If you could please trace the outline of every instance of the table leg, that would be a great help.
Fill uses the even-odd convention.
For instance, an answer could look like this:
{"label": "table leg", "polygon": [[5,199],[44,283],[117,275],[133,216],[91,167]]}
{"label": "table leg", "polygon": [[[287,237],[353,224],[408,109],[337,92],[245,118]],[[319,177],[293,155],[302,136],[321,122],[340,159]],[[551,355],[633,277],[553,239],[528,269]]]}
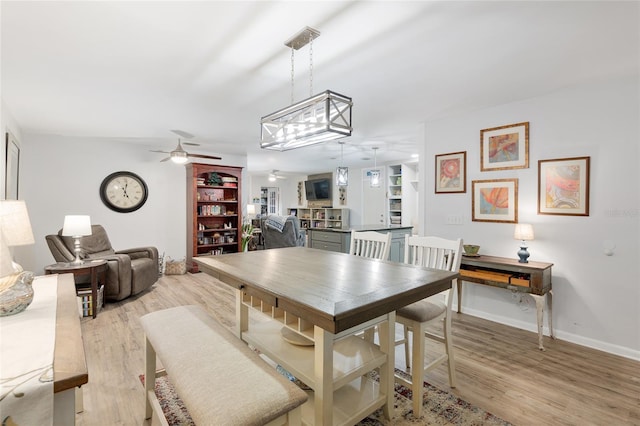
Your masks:
{"label": "table leg", "polygon": [[552,297],[553,293],[551,289],[547,294],[548,317],[548,323],[550,334],[551,339],[555,339],[555,335],[553,330],[552,315]]}
{"label": "table leg", "polygon": [[241,289],[237,289],[236,292],[236,332],[235,330],[236,336],[242,340],[242,333],[248,330],[249,320],[249,307],[242,303],[243,296],[243,292]]}
{"label": "table leg", "polygon": [[390,420],[393,416],[394,398],[394,386],[395,376],[394,372],[395,362],[394,358],[395,354],[395,311],[387,313],[387,321],[378,324],[378,329],[380,348],[382,352],[386,353],[387,357],[386,363],[381,366],[379,370],[380,378],[380,391],[386,395],[386,402],[383,408],[384,417]]}
{"label": "table leg", "polygon": [[97,268],[93,267],[91,270],[91,281],[92,303],[92,311],[93,311],[92,315],[94,319],[96,318],[98,309],[98,289]]}
{"label": "table leg", "polygon": [[314,392],[315,425],[333,425],[333,338],[333,334],[317,326],[314,326],[314,370],[316,381],[316,388]]}
{"label": "table leg", "polygon": [[462,290],[462,280],[458,279],[456,282],[457,290],[457,313],[461,313]]}
{"label": "table leg", "polygon": [[543,316],[545,301],[545,295],[538,295],[530,294],[534,299],[536,304],[537,316],[538,341],[539,345],[539,349],[543,351],[545,350],[543,346]]}

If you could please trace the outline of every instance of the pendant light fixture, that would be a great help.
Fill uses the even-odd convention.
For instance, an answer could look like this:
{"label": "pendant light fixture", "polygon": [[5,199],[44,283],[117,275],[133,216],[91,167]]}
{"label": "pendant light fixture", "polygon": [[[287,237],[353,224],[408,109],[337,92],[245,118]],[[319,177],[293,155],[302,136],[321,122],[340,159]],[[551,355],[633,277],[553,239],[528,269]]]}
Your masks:
{"label": "pendant light fixture", "polygon": [[378,147],[373,147],[374,153],[374,167],[375,168],[370,171],[370,187],[375,188],[376,188],[380,187],[380,183],[381,173],[379,169],[377,169],[377,153]]}
{"label": "pendant light fixture", "polygon": [[344,187],[348,186],[348,167],[343,167],[343,151],[344,141],[339,141],[341,148],[341,157],[340,166],[336,170],[336,185],[339,186],[344,186]]}
{"label": "pendant light fixture", "polygon": [[[313,40],[321,35],[319,31],[309,27],[306,27],[284,43],[291,49],[291,105],[261,118],[261,148],[283,151],[312,145],[352,135],[351,117],[352,99],[329,90],[313,95]],[[294,104],[293,88],[294,84],[294,51],[308,44],[310,48],[310,85],[309,98]]]}

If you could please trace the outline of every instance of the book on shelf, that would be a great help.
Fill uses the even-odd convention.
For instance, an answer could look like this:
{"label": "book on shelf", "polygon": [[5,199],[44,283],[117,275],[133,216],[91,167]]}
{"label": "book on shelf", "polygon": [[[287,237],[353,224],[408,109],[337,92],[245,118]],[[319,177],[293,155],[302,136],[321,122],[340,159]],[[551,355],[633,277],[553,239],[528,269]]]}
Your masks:
{"label": "book on shelf", "polygon": [[76,291],[77,295],[79,313],[84,317],[93,316],[93,312],[94,306],[99,313],[103,303],[104,287],[102,284],[98,290],[98,301],[97,305],[94,303],[92,293],[91,287],[83,286],[79,286]]}

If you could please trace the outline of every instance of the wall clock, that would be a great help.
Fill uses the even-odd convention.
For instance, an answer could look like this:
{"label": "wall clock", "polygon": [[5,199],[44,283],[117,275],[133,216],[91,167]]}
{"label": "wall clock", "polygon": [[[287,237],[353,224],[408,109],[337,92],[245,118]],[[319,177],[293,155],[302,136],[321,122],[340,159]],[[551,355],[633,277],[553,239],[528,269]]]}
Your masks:
{"label": "wall clock", "polygon": [[146,201],[148,196],[148,189],[146,184],[142,178],[132,172],[124,171],[118,171],[107,176],[102,182],[100,188],[100,197],[104,204],[109,208],[117,212],[126,213],[135,211],[142,207]]}

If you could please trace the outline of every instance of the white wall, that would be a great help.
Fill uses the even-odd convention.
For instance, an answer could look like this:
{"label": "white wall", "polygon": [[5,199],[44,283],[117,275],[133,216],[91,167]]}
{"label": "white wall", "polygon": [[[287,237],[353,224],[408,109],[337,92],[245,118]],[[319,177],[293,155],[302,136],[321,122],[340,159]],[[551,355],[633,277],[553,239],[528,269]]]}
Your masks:
{"label": "white wall", "polygon": [[[0,98],[0,130],[2,128],[0,148],[1,169],[0,178],[0,199],[4,199],[5,191],[5,185],[6,167],[5,163],[6,155],[6,133],[9,132],[15,137],[19,147],[21,147],[22,134],[10,111]],[[22,195],[21,189],[19,186],[19,197]]]}
{"label": "white wall", "polygon": [[[21,164],[21,197],[26,200],[34,233],[36,244],[29,248],[30,252],[22,255],[21,263],[26,269],[41,274],[44,266],[55,262],[45,242],[45,235],[55,233],[62,227],[64,216],[68,214],[89,214],[93,223],[103,225],[107,231],[112,244],[116,250],[148,245],[156,246],[160,252],[177,259],[186,256],[186,167],[169,162],[158,162],[162,157],[158,154],[149,152],[150,147],[124,143],[106,139],[84,138],[73,138],[49,135],[31,135],[23,133]],[[134,172],[144,179],[149,189],[148,200],[142,208],[132,213],[117,213],[107,208],[100,199],[99,188],[102,181],[108,174],[122,170]],[[246,158],[224,154],[222,160],[211,163],[246,167]],[[242,193],[244,206],[247,194]]]}
{"label": "white wall", "polygon": [[[481,253],[516,258],[519,243],[513,239],[514,224],[471,222],[471,180],[517,178],[519,182],[519,222],[533,223],[536,239],[529,244],[530,260],[553,262],[553,313],[554,327],[559,338],[640,360],[640,233],[639,116],[639,85],[637,77],[570,89],[545,96],[474,112],[467,115],[427,123],[425,127],[425,156],[421,157],[420,173],[424,191],[423,204],[425,233],[449,237],[463,237],[465,242],[481,245]],[[537,160],[578,156],[591,156],[590,216],[586,217],[537,215]],[[479,137],[481,129],[525,121],[530,121],[530,160],[528,169],[480,172]],[[463,311],[500,322],[535,331],[535,306],[527,296],[521,304],[509,291],[465,283],[463,293]],[[434,155],[467,150],[467,192],[463,194],[434,194]],[[465,215],[463,226],[445,225],[446,215]],[[613,257],[604,255],[604,246],[611,240],[616,247]]]}

